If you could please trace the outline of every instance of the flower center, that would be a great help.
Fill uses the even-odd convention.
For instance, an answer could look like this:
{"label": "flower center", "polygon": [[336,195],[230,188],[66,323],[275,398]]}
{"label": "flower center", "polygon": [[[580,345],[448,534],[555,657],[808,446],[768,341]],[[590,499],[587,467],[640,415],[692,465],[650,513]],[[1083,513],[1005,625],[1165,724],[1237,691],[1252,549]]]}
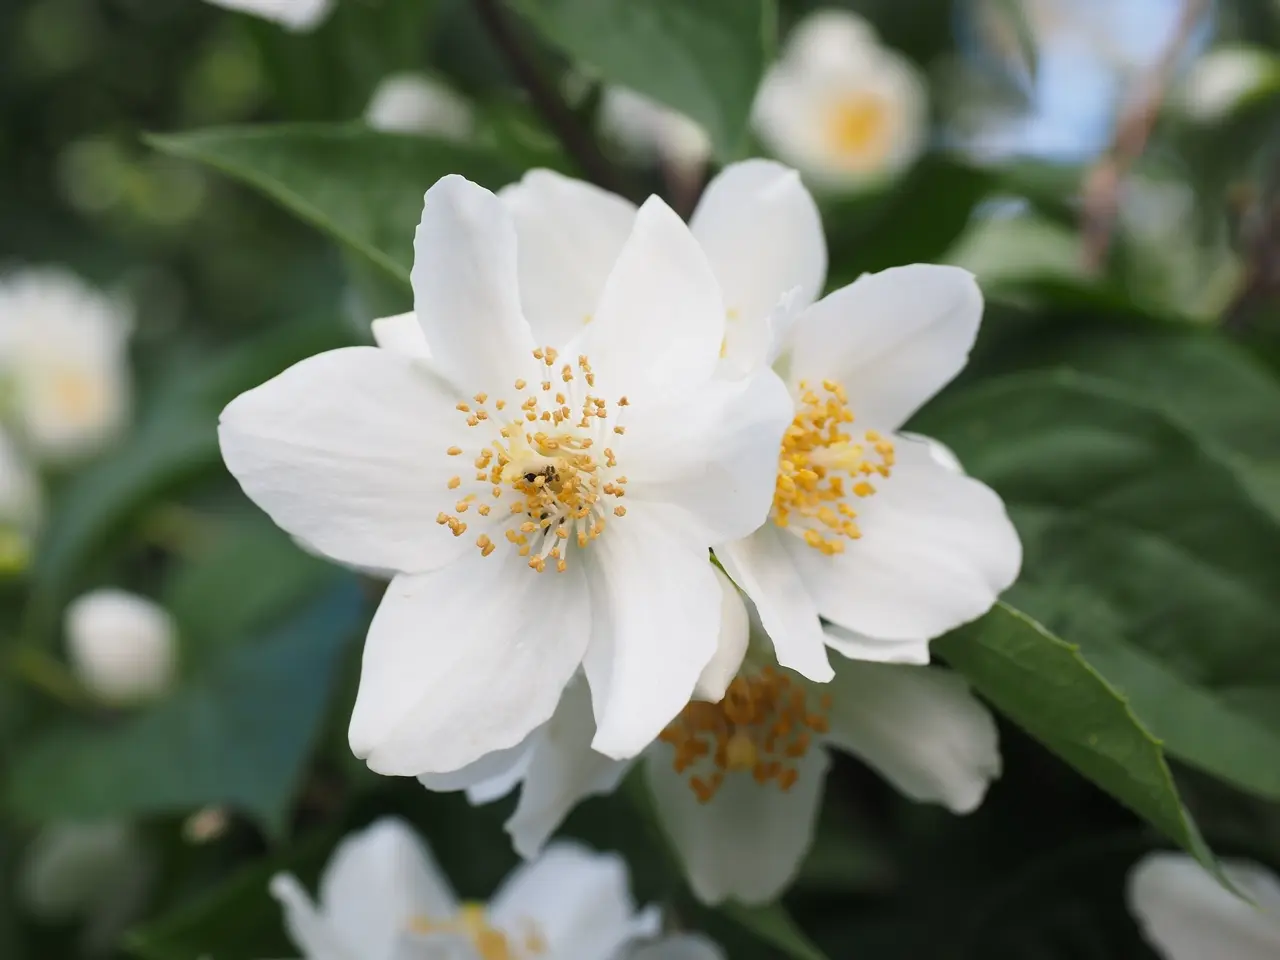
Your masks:
{"label": "flower center", "polygon": [[[557,368],[558,354],[552,347],[534,349],[533,355],[545,368],[544,379],[535,385],[518,378],[513,385],[514,393],[491,401],[487,393],[476,393],[472,403],[456,404],[469,427],[482,430],[488,439],[473,456],[474,472],[468,481],[460,474],[448,480],[448,489],[461,492],[452,512],[439,512],[437,522],[459,537],[468,530],[463,515],[473,509],[480,517],[488,517],[495,507],[509,519],[503,534],[534,571],[542,572],[550,565],[564,573],[570,544],[582,549],[604,532],[607,516],[624,517],[627,509],[618,502],[624,497],[628,477],[616,474],[617,458],[604,438],[625,433],[625,427],[616,422],[629,402],[623,395],[611,405],[591,392],[596,378],[585,355]],[[486,532],[475,541],[483,556],[489,556],[498,546]],[[463,447],[453,446],[446,451],[449,456],[463,456]]]}
{"label": "flower center", "polygon": [[54,377],[52,385],[53,400],[58,410],[69,420],[80,421],[95,412],[100,405],[100,393],[97,380],[77,370],[59,370]]}
{"label": "flower center", "polygon": [[748,772],[761,786],[773,782],[785,793],[799,778],[794,761],[808,754],[814,734],[826,734],[831,696],[824,694],[818,699],[817,710],[811,709],[807,692],[801,685],[769,665],[758,672],[735,677],[720,703],[692,702],[659,734],[659,740],[673,747],[673,767],[679,775],[690,771],[689,784],[699,802],[706,804],[716,795],[729,772]]}
{"label": "flower center", "polygon": [[461,905],[457,914],[449,920],[437,921],[422,917],[415,918],[411,923],[411,929],[416,933],[424,935],[442,934],[462,937],[470,942],[481,960],[530,960],[547,952],[547,943],[538,925],[526,920],[519,936],[513,936],[489,925],[484,904],[469,902]]}
{"label": "flower center", "polygon": [[883,98],[862,92],[857,92],[839,99],[827,109],[824,119],[826,140],[835,153],[860,165],[878,163],[887,152],[890,128],[890,113]]}
{"label": "flower center", "polygon": [[868,477],[889,477],[894,463],[894,445],[874,430],[866,430],[859,438],[847,428],[855,421],[842,386],[824,379],[820,391],[811,389],[806,381],[801,381],[799,407],[783,438],[771,517],[783,529],[795,529],[808,545],[830,556],[844,551],[845,541],[861,538],[856,511],[849,505],[849,497],[865,498],[877,492]]}

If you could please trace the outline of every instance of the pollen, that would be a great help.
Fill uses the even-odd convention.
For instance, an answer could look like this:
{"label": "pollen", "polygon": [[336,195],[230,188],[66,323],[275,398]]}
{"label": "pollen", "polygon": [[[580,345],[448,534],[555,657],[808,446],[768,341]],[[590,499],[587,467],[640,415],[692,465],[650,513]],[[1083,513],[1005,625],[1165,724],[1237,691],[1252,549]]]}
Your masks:
{"label": "pollen", "polygon": [[757,784],[787,791],[799,780],[796,761],[805,756],[814,745],[815,738],[828,732],[829,694],[813,699],[802,686],[774,667],[766,667],[758,672],[735,677],[720,703],[692,702],[660,733],[659,740],[671,746],[673,767],[677,774],[688,775],[688,784],[701,804],[710,802],[729,776],[750,776]]}
{"label": "pollen", "polygon": [[852,429],[854,419],[844,389],[835,381],[825,380],[816,388],[802,381],[797,412],[782,441],[771,519],[781,528],[794,530],[808,545],[829,556],[843,552],[847,542],[862,537],[850,499],[867,498],[877,491],[870,478],[889,478],[895,461],[894,445],[873,429],[860,433]]}
{"label": "pollen", "polygon": [[454,916],[444,921],[415,916],[409,923],[411,932],[425,936],[445,934],[469,941],[478,960],[533,960],[548,953],[547,939],[539,926],[528,919],[515,924],[515,930],[501,930],[490,923],[484,903],[466,902],[461,905]]}
{"label": "pollen", "polygon": [[[553,347],[540,347],[531,353],[542,368],[559,376],[564,388],[552,393],[550,380],[516,378],[507,389],[478,393],[457,403],[455,408],[479,441],[465,450],[474,467],[474,480],[453,476],[445,485],[455,493],[452,512],[440,513],[437,521],[457,537],[467,529],[459,515],[473,508],[482,517],[490,516],[490,505],[474,503],[482,494],[500,502],[493,524],[475,542],[483,556],[491,555],[505,538],[535,572],[568,570],[570,548],[583,548],[602,535],[609,520],[626,515],[619,501],[624,495],[625,478],[613,476],[619,457],[601,442],[606,435],[621,436],[625,431],[618,422],[627,397],[611,402],[594,391],[595,376],[587,356],[578,356],[576,364],[565,362]],[[464,454],[463,446],[450,446],[445,452],[452,457]],[[511,413],[496,415],[510,404]]]}

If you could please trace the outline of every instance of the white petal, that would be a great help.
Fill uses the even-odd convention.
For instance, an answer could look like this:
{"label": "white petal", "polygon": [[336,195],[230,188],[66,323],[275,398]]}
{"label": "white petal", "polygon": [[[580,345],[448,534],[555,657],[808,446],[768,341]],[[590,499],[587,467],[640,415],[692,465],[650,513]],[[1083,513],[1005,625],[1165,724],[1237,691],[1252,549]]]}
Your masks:
{"label": "white petal", "polygon": [[737,327],[762,325],[783,295],[796,288],[802,305],[814,303],[821,291],[826,275],[827,257],[821,219],[816,205],[794,170],[769,160],[754,159],[728,166],[708,185],[689,224],[707,256],[721,287],[728,318],[727,331],[731,341]]}
{"label": "white petal", "polygon": [[422,218],[415,237],[412,279],[415,312],[421,324],[432,355],[438,359],[441,370],[466,392],[500,390],[530,371],[533,338],[521,308],[518,279],[516,230],[506,207],[494,194],[456,174],[439,179],[425,194]]}
{"label": "white petal", "polygon": [[929,640],[924,638],[889,640],[871,637],[845,629],[836,624],[827,624],[824,628],[826,643],[829,648],[852,660],[901,665],[928,665],[931,661]]}
{"label": "white petal", "polygon": [[589,687],[585,681],[575,680],[567,688],[553,717],[536,738],[529,759],[517,808],[504,826],[517,852],[526,858],[534,857],[577,804],[590,796],[613,793],[630,767],[630,761],[617,761],[591,749],[595,728]]}
{"label": "white petal", "polygon": [[270,893],[283,906],[285,926],[290,938],[303,954],[305,960],[358,960],[361,954],[358,947],[344,941],[334,926],[319,913],[306,891],[292,874],[282,873],[274,875],[270,883]]}
{"label": "white petal", "polygon": [[634,756],[646,747],[690,699],[699,676],[715,652],[722,616],[722,596],[706,546],[687,534],[679,511],[638,503],[631,506],[623,522],[614,523],[591,547],[590,581],[593,627],[584,666],[591,689],[598,728],[592,747],[616,760]]}
{"label": "white petal", "polygon": [[561,842],[549,846],[538,859],[517,869],[503,884],[490,902],[489,919],[498,928],[518,934],[532,920],[547,942],[547,953],[559,960],[597,960],[614,956],[617,950],[633,938],[656,933],[656,915],[638,913],[630,893],[626,863],[615,853],[596,853],[576,844]]}
{"label": "white petal", "polygon": [[965,473],[962,463],[952,449],[940,441],[924,435],[903,431],[899,434],[904,438],[916,443],[922,443],[926,445],[933,460],[940,466],[953,473],[960,474]]}
{"label": "white petal", "polygon": [[852,631],[880,640],[930,640],[985,613],[1017,576],[1021,561],[1021,543],[999,497],[983,483],[939,467],[926,446],[896,437],[896,461],[891,477],[874,481],[878,492],[857,502],[862,538],[849,544],[844,553],[829,558],[807,546],[799,537],[788,538],[788,546],[823,617]]}
{"label": "white petal", "polygon": [[634,402],[687,394],[689,388],[707,382],[716,368],[725,331],[725,314],[719,288],[707,258],[684,222],[656,195],[645,202],[637,214],[632,231],[606,281],[592,322],[585,327],[581,344],[597,375],[597,393],[612,399],[625,394]]}
{"label": "white petal", "polygon": [[374,339],[378,347],[409,356],[430,357],[430,352],[421,326],[415,313],[410,312],[393,316],[373,320],[371,326]]}
{"label": "white petal", "polygon": [[655,749],[646,757],[648,778],[660,820],[684,866],[694,892],[703,902],[714,905],[731,898],[753,905],[774,899],[790,883],[811,843],[822,796],[828,762],[825,751],[817,747],[796,762],[800,779],[785,793],[774,784],[760,785],[747,773],[730,774],[716,795],[706,805],[699,802],[685,778],[673,772],[668,749]]}
{"label": "white petal", "polygon": [[615,444],[620,465],[629,476],[628,500],[670,504],[683,509],[708,544],[728,542],[749,535],[765,521],[772,503],[781,438],[793,415],[793,403],[782,381],[767,367],[752,376],[736,380],[717,378],[680,394],[677,402],[665,406],[627,407],[622,419],[627,433]]}
{"label": "white petal", "polygon": [[293,31],[304,32],[316,28],[327,16],[333,4],[333,0],[209,0],[216,5],[228,9],[252,14],[277,23]]}
{"label": "white petal", "polygon": [[1139,922],[1146,937],[1166,960],[1272,960],[1280,954],[1280,884],[1275,875],[1256,865],[1240,861],[1223,864],[1228,878],[1255,903],[1251,904],[1233,894],[1185,854],[1157,853],[1146,856],[1130,874],[1127,895],[1130,909]]}
{"label": "white petal", "polygon": [[415,134],[432,134],[446,139],[463,140],[468,138],[475,123],[470,103],[445,84],[427,75],[411,72],[403,72],[384,77],[375,90],[365,111],[365,122],[374,130]]}
{"label": "white petal", "polygon": [[526,770],[534,743],[544,728],[540,727],[514,746],[486,754],[474,762],[458,770],[445,773],[419,775],[418,779],[429,791],[441,792],[466,791],[469,802],[475,805],[491,802],[505,796],[518,785]]}
{"label": "white petal", "polygon": [[699,934],[676,934],[645,944],[628,955],[628,960],[726,960],[724,952],[711,939]]}
{"label": "white petal", "polygon": [[503,188],[498,194],[511,213],[517,229],[520,290],[525,313],[538,344],[562,345],[580,333],[598,306],[605,283],[632,230],[637,211],[633,203],[590,184],[545,169],[527,172],[520,182]]}
{"label": "white petal", "polygon": [[981,803],[989,783],[1001,774],[997,726],[988,709],[972,695],[962,676],[939,668],[847,661],[840,664],[828,689],[832,700],[829,741],[869,764],[905,795],[916,801],[940,803],[956,813],[970,813]]}
{"label": "white petal", "polygon": [[715,573],[722,592],[722,617],[716,652],[701,674],[695,687],[694,697],[711,703],[719,702],[739,670],[748,648],[750,628],[750,619],[742,597],[734,583],[717,568]]}
{"label": "white petal", "polygon": [[799,317],[793,332],[794,343],[790,367],[793,381],[806,380],[814,384],[829,378],[844,385],[851,408],[859,421],[894,430],[963,369],[976,336],[983,309],[983,297],[972,275],[961,268],[917,264],[862,276],[857,281],[828,295]]}
{"label": "white petal", "polygon": [[393,579],[373,620],[365,647],[361,680],[349,732],[352,750],[379,774],[410,775],[455,771],[491,752],[514,746],[551,715],[563,689],[583,659],[590,621],[580,563],[561,574],[538,574],[513,550],[500,549],[493,557],[483,557],[474,549],[468,556],[435,573]]}
{"label": "white petal", "polygon": [[416,919],[446,920],[456,912],[457,903],[448,881],[436,863],[428,847],[406,823],[394,818],[384,818],[342,841],[327,865],[320,882],[320,905],[325,918],[344,942],[359,946],[362,955],[373,957],[389,956],[401,934],[410,929]]}
{"label": "white petal", "polygon": [[457,395],[421,362],[373,347],[352,347],[323,353],[300,362],[263,385],[238,397],[220,415],[219,438],[224,460],[249,497],[287,531],[333,559],[360,566],[401,571],[431,570],[471,546],[435,523],[437,512],[449,501],[447,484],[458,465],[445,451],[457,441],[467,442],[465,425],[453,409]]}
{"label": "white petal", "polygon": [[717,547],[716,554],[726,571],[754,603],[763,628],[772,643],[779,664],[791,669],[816,682],[827,682],[833,674],[816,605],[808,592],[784,540],[791,535],[778,530],[772,523],[767,522],[749,537]]}
{"label": "white petal", "polygon": [[440,932],[427,934],[421,934],[412,931],[400,934],[392,951],[386,955],[386,960],[486,960],[480,955],[474,942],[470,937],[458,934]]}

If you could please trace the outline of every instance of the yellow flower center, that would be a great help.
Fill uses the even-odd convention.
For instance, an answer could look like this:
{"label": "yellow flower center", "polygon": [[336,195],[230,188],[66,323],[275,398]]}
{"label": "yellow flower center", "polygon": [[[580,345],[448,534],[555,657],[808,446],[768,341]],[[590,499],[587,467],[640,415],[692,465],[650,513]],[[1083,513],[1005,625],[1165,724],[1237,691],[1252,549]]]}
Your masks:
{"label": "yellow flower center", "polygon": [[59,370],[55,375],[51,386],[54,403],[65,418],[72,421],[80,421],[93,414],[101,404],[101,393],[97,379],[76,370]]}
{"label": "yellow flower center", "polygon": [[419,917],[412,920],[411,927],[414,932],[422,935],[443,934],[461,937],[470,942],[481,960],[530,960],[547,952],[547,943],[537,924],[527,921],[519,935],[515,936],[491,926],[488,921],[484,904],[469,902],[461,905],[457,914],[449,920],[439,921]]}
{"label": "yellow flower center", "polygon": [[878,165],[888,153],[891,139],[891,114],[887,103],[879,96],[860,91],[845,96],[828,107],[824,120],[826,140],[832,152],[859,167]]}
{"label": "yellow flower center", "polygon": [[[581,549],[604,533],[607,515],[623,517],[627,509],[619,502],[624,496],[628,477],[617,474],[617,459],[612,448],[597,441],[626,431],[617,421],[628,400],[623,395],[612,404],[592,394],[596,378],[585,355],[558,367],[558,354],[552,347],[534,349],[533,356],[545,366],[544,379],[534,385],[517,378],[512,395],[493,399],[483,392],[456,406],[469,427],[486,431],[490,438],[473,457],[474,472],[466,482],[460,473],[446,484],[451,491],[461,491],[452,512],[440,511],[436,521],[459,537],[468,530],[464,515],[473,509],[480,517],[488,517],[495,506],[510,519],[503,536],[540,573],[550,565],[560,572],[567,570],[567,553],[572,543]],[[480,534],[475,545],[487,557],[498,548],[488,534]],[[449,456],[463,456],[463,447],[453,446],[446,451]]]}
{"label": "yellow flower center", "polygon": [[795,761],[808,754],[814,734],[825,734],[828,729],[829,694],[820,696],[815,710],[804,687],[773,667],[765,666],[758,673],[736,676],[720,703],[692,702],[660,733],[659,740],[673,747],[673,767],[678,774],[690,773],[689,784],[700,803],[710,803],[730,773],[749,773],[758,784],[774,783],[785,793],[799,780]]}
{"label": "yellow flower center", "polygon": [[805,380],[799,383],[800,398],[797,411],[783,438],[771,517],[781,529],[795,528],[808,545],[830,556],[844,551],[846,541],[862,537],[850,499],[869,497],[877,491],[869,478],[890,476],[894,460],[894,444],[872,429],[856,437],[848,428],[855,421],[842,386],[824,379],[819,390],[812,389]]}

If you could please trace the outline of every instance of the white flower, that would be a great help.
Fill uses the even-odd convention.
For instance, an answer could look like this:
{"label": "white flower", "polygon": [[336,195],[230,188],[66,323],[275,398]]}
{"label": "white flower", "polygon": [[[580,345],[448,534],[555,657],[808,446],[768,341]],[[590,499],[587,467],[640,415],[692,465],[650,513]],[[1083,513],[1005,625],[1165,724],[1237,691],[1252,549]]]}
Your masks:
{"label": "white flower", "polygon": [[61,461],[94,452],[118,435],[127,422],[130,400],[127,342],[132,322],[122,305],[84,284],[77,276],[58,269],[25,269],[0,278],[0,378],[6,385],[16,430],[38,456]]}
{"label": "white flower", "polygon": [[1280,78],[1280,65],[1275,57],[1265,49],[1240,46],[1225,46],[1216,49],[1198,59],[1183,82],[1181,97],[1174,102],[1181,105],[1187,116],[1196,121],[1207,122],[1222,118],[1249,96]]}
{"label": "white flower", "polygon": [[[820,683],[832,676],[825,646],[858,660],[928,663],[928,641],[986,612],[1019,572],[1021,545],[999,498],[983,484],[938,464],[922,439],[898,432],[906,420],[963,368],[980,324],[983,297],[969,272],[948,266],[912,265],[865,276],[817,302],[826,274],[826,248],[817,207],[795,172],[771,161],[755,160],[729,166],[710,183],[689,223],[719,281],[727,315],[721,374],[734,377],[776,359],[794,396],[793,421],[781,446],[771,521],[746,538],[715,548],[728,574],[754,601],[782,665]],[[533,171],[501,194],[514,214],[521,244],[520,280],[529,316],[590,315],[593,303],[636,215],[632,204],[592,186],[546,171]],[[819,615],[849,632],[823,635]]]}
{"label": "white flower", "polygon": [[472,132],[473,118],[471,107],[467,100],[439,81],[420,73],[399,73],[384,78],[374,92],[365,113],[366,123],[374,129],[391,132],[432,134],[448,139],[465,140]]}
{"label": "white flower", "polygon": [[271,883],[271,892],[284,905],[287,929],[306,960],[530,960],[544,956],[577,960],[612,960],[630,942],[656,934],[659,918],[653,909],[638,912],[629,892],[626,865],[617,855],[595,853],[570,842],[550,846],[539,859],[514,871],[487,904],[459,902],[426,846],[403,821],[386,818],[347,838],[334,853],[321,878],[317,905],[292,875],[278,874]]}
{"label": "white flower", "polygon": [[734,382],[717,376],[726,311],[707,258],[680,219],[657,197],[625,215],[629,233],[608,263],[587,255],[608,278],[584,301],[578,264],[541,245],[590,243],[597,225],[571,217],[532,221],[462,177],[445,177],[427,192],[412,274],[419,344],[404,351],[363,347],[336,350],[306,360],[227,406],[219,428],[224,459],[245,490],[283,528],[338,561],[397,572],[371,625],[350,732],[352,750],[378,772],[400,775],[449,772],[518,742],[548,718],[580,665],[585,669],[598,721],[594,748],[617,757],[637,754],[682,709],[716,648],[722,597],[707,553],[710,545],[750,533],[768,512],[779,438],[791,414],[787,392],[768,370]]}
{"label": "white flower", "polygon": [[279,24],[293,31],[304,32],[316,28],[330,13],[335,0],[207,0],[215,5],[227,9],[250,14]]}
{"label": "white flower", "polygon": [[87,689],[104,702],[124,705],[158,697],[170,689],[176,677],[176,629],[170,614],[150,600],[121,590],[100,589],[79,597],[68,606],[65,615],[65,630],[72,669]]}
{"label": "white flower", "polygon": [[[831,682],[818,685],[770,664],[759,642],[739,667],[731,667],[724,699],[691,702],[644,754],[646,774],[660,820],[686,870],[695,894],[710,904],[731,898],[755,904],[775,898],[794,876],[811,843],[828,765],[828,749],[850,753],[873,767],[905,795],[917,801],[938,803],[959,814],[974,811],[1001,769],[995,720],[958,675],[937,668],[841,661]],[[532,858],[573,808],[589,796],[613,791],[631,766],[629,761],[614,761],[590,750],[593,723],[588,701],[571,687],[552,720],[518,749],[490,757],[451,778],[420,777],[429,790],[465,789],[472,803],[491,802],[521,784],[520,800],[506,827],[521,855]],[[735,662],[727,651],[721,667]]]}
{"label": "white flower", "polygon": [[600,106],[600,123],[605,134],[642,160],[667,162],[684,173],[695,173],[701,170],[711,156],[712,148],[709,137],[703,128],[689,117],[628,88],[613,86],[605,89]]}
{"label": "white flower", "polygon": [[1258,865],[1241,861],[1223,863],[1224,872],[1233,885],[1253,903],[1236,896],[1186,854],[1157,853],[1146,856],[1129,874],[1128,904],[1149,942],[1164,960],[1272,960],[1280,955],[1280,878]]}
{"label": "white flower", "polygon": [[928,118],[926,87],[915,68],[902,56],[880,44],[869,24],[852,12],[832,9],[814,12],[792,30],[781,56],[764,79],[754,108],[754,124],[763,141],[779,158],[799,169],[811,182],[832,188],[860,187],[893,175],[913,162],[925,146]]}
{"label": "white flower", "polygon": [[31,542],[40,524],[42,513],[42,496],[39,478],[28,462],[5,432],[0,429],[0,574],[19,571],[25,568],[30,554]]}

